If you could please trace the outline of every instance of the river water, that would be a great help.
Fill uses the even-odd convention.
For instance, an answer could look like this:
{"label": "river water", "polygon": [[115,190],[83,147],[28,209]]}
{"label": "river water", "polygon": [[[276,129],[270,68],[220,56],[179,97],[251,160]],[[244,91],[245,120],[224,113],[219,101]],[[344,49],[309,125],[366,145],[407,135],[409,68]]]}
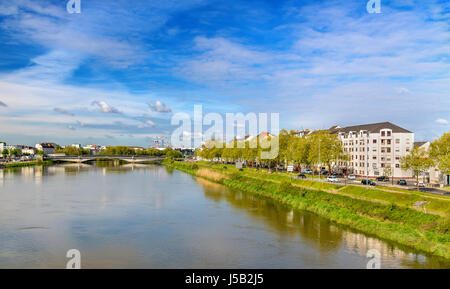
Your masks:
{"label": "river water", "polygon": [[70,248],[81,251],[81,268],[365,268],[369,260],[366,256],[368,250],[375,249],[381,253],[381,268],[450,268],[450,262],[439,258],[429,257],[409,249],[356,232],[309,213],[294,211],[274,201],[237,191],[232,191],[224,187],[163,166],[151,165],[121,165],[110,163],[66,164],[43,167],[30,167],[0,170],[0,268],[65,268],[67,262],[66,253]]}

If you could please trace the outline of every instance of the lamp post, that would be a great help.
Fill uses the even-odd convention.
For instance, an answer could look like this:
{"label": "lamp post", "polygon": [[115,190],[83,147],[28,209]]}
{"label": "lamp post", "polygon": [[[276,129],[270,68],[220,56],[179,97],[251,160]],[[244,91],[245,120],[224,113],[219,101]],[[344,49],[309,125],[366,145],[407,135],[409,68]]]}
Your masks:
{"label": "lamp post", "polygon": [[321,179],[321,166],[320,151],[320,134],[319,137],[318,144],[319,142],[318,154],[319,170],[319,182]]}
{"label": "lamp post", "polygon": [[366,137],[367,135],[366,142],[366,173],[367,177],[366,182],[366,189],[368,189],[369,183],[369,136],[370,132],[368,131],[367,130]]}
{"label": "lamp post", "polygon": [[393,136],[392,141],[392,145],[393,159],[392,157],[393,162],[391,163],[393,163],[391,175],[392,181],[392,187],[394,184],[394,176],[396,167],[395,150],[395,139]]}

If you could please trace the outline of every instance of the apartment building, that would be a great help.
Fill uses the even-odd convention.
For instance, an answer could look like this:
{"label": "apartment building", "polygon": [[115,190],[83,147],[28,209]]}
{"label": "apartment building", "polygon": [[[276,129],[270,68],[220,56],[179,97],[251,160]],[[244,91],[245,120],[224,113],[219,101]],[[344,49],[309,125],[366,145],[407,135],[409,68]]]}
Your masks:
{"label": "apartment building", "polygon": [[39,143],[41,144],[36,144],[35,148],[39,151],[41,151],[45,154],[44,155],[52,154],[54,153],[57,146],[56,144],[52,143]]}
{"label": "apartment building", "polygon": [[337,166],[348,173],[352,173],[358,176],[368,176],[374,178],[380,176],[387,175],[396,179],[405,178],[412,178],[414,173],[401,169],[400,164],[400,158],[406,156],[414,148],[414,133],[389,122],[377,123],[345,127],[334,126],[330,129],[331,133],[337,134],[343,143],[343,147],[349,158],[347,162],[340,162]]}

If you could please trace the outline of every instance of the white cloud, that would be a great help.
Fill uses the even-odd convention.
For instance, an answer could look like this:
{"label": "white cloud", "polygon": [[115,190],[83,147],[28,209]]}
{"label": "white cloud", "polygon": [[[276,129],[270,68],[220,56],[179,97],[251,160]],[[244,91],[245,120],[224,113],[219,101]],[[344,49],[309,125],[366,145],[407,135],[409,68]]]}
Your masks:
{"label": "white cloud", "polygon": [[93,101],[91,104],[91,105],[96,106],[100,109],[101,112],[106,113],[110,113],[121,114],[121,112],[117,109],[107,104],[106,102],[102,101]]}
{"label": "white cloud", "polygon": [[4,102],[0,101],[0,107],[8,107]]}
{"label": "white cloud", "polygon": [[396,92],[399,94],[409,94],[412,92],[408,89],[403,87],[398,87],[400,88],[396,88]]}
{"label": "white cloud", "polygon": [[449,124],[448,120],[441,118],[437,118],[435,122],[439,124],[445,125]]}
{"label": "white cloud", "polygon": [[152,127],[156,126],[156,125],[153,121],[149,120],[148,120],[145,122],[147,126]]}
{"label": "white cloud", "polygon": [[158,100],[154,104],[149,102],[148,104],[151,110],[155,112],[167,113],[171,112],[171,109],[162,102]]}
{"label": "white cloud", "polygon": [[52,109],[56,112],[66,115],[70,116],[74,116],[74,114],[65,109],[56,107],[57,108]]}

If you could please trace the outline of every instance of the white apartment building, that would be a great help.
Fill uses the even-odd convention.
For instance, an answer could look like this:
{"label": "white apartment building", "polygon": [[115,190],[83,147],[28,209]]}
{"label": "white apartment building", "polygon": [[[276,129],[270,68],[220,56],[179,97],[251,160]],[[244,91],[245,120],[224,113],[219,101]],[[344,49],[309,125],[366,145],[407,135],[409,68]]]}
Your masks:
{"label": "white apartment building", "polygon": [[344,152],[348,154],[349,160],[338,164],[340,168],[348,173],[352,173],[358,176],[365,176],[369,175],[370,178],[387,175],[396,179],[405,178],[412,178],[414,173],[401,169],[400,164],[400,158],[406,156],[414,148],[414,133],[388,122],[370,124],[353,126],[343,128],[336,126],[330,129],[332,133],[337,133],[343,144]]}

